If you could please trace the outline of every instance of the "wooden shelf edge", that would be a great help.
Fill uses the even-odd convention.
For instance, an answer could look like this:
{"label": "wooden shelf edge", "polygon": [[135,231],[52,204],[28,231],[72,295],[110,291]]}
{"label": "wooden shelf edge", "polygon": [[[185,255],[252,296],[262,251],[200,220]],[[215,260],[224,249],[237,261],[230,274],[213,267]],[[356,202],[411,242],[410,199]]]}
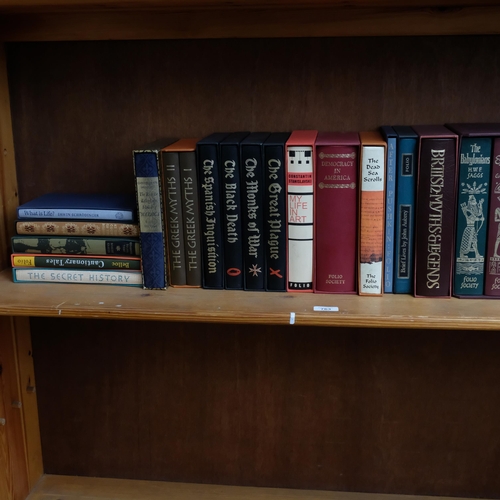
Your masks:
{"label": "wooden shelf edge", "polygon": [[[146,290],[136,287],[36,283],[30,284],[12,283],[11,270],[5,270],[0,275],[0,316],[28,316],[76,318],[216,323],[340,327],[377,328],[492,330],[500,330],[500,311],[497,300],[479,299],[428,299],[389,294],[381,297],[360,297],[356,295],[341,295],[302,293],[284,293],[170,288],[164,291],[156,290]],[[337,307],[337,311],[315,312],[314,306]]]}
{"label": "wooden shelf edge", "polygon": [[415,500],[443,500],[443,497],[430,497],[411,495],[340,492],[249,487],[160,482],[156,481],[131,480],[50,475],[46,475],[41,479],[26,500],[53,500],[61,498],[68,500],[80,500],[84,498],[95,500],[161,500],[167,498],[171,500],[215,500],[219,499],[244,500]]}
{"label": "wooden shelf edge", "polygon": [[255,7],[216,9],[152,10],[118,10],[51,12],[0,13],[0,41],[67,41],[165,39],[242,38],[375,36],[412,36],[496,34],[500,33],[500,5],[470,5],[463,7],[323,7],[308,8],[282,7],[271,9]]}

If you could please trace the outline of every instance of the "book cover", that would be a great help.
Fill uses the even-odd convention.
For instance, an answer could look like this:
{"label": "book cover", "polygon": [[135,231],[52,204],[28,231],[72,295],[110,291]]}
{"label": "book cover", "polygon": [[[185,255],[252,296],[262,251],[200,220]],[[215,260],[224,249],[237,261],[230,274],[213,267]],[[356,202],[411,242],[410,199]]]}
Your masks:
{"label": "book cover", "polygon": [[458,136],[442,125],[413,126],[419,137],[419,164],[417,177],[415,239],[414,290],[415,297],[450,297],[452,288],[451,282],[454,253],[456,210],[457,145]]}
{"label": "book cover", "polygon": [[117,237],[139,237],[139,225],[136,223],[119,223],[111,221],[100,222],[84,220],[65,220],[61,219],[43,220],[30,219],[28,220],[16,220],[16,230],[17,234],[36,235],[61,235],[84,236],[97,236],[106,237],[110,236]]}
{"label": "book cover", "polygon": [[17,283],[53,283],[76,284],[89,284],[110,285],[133,286],[142,286],[142,275],[140,271],[120,271],[116,270],[104,271],[91,270],[87,269],[69,270],[59,270],[39,268],[13,268],[13,281]]}
{"label": "book cover", "polygon": [[137,221],[134,196],[127,194],[103,194],[95,193],[91,194],[75,193],[48,193],[20,205],[17,209],[17,219],[86,219],[90,221],[99,220],[110,220],[122,222],[133,222]]}
{"label": "book cover", "polygon": [[295,130],[291,134],[286,144],[286,171],[287,193],[287,291],[313,292],[314,266],[314,177],[315,143],[318,131],[314,130]]}
{"label": "book cover", "polygon": [[264,144],[265,198],[264,196],[265,213],[264,230],[266,242],[265,262],[266,284],[266,291],[286,291],[286,262],[287,258],[286,251],[286,189],[285,166],[285,144],[291,134],[287,132],[275,132],[270,135]]}
{"label": "book cover", "polygon": [[333,133],[319,132],[316,141],[315,206],[314,235],[315,249],[315,268],[314,291],[326,293],[355,293],[357,289],[357,234],[359,153],[360,141],[357,132]]}
{"label": "book cover", "polygon": [[484,292],[485,296],[492,297],[500,296],[500,137],[494,137],[492,147],[491,177],[490,192],[490,199],[488,229],[485,277],[485,285]]}
{"label": "book cover", "polygon": [[168,269],[168,274],[169,285],[174,286],[182,286],[187,285],[184,230],[182,208],[182,191],[179,152],[175,150],[175,142],[171,145],[166,147],[161,150],[161,165],[165,235]]}
{"label": "book cover", "polygon": [[161,179],[160,152],[162,148],[173,142],[173,139],[162,139],[133,150],[133,164],[140,231],[143,284],[144,289],[165,289],[168,285],[166,247]]}
{"label": "book cover", "polygon": [[459,143],[457,210],[455,253],[455,270],[453,282],[453,294],[458,295],[469,296],[474,295],[479,296],[484,294],[484,273],[489,195],[492,139],[488,138],[465,137],[460,136]]}
{"label": "book cover", "polygon": [[18,236],[11,237],[12,249],[12,253],[45,254],[97,255],[109,255],[140,256],[140,243],[138,238],[124,239],[126,238],[74,237],[66,237]]}
{"label": "book cover", "polygon": [[383,294],[384,268],[384,246],[385,206],[386,148],[386,143],[379,131],[365,131],[359,133],[361,146],[360,173],[359,227],[358,248],[358,294],[363,295],[379,295]]}
{"label": "book cover", "polygon": [[418,136],[412,128],[407,126],[395,126],[394,129],[398,135],[397,144],[397,165],[395,227],[394,276],[393,293],[412,293],[414,284],[413,276],[414,258],[415,197],[418,161]]}
{"label": "book cover", "polygon": [[265,245],[264,222],[264,186],[265,180],[264,171],[263,144],[270,134],[266,132],[255,132],[247,136],[241,143],[240,147],[241,163],[241,183],[243,235],[244,281],[244,289],[249,290],[265,290]]}
{"label": "book cover", "polygon": [[113,269],[120,270],[135,270],[140,271],[141,267],[141,261],[140,257],[95,256],[85,256],[69,257],[61,255],[23,254],[11,254],[11,263],[12,267],[27,267],[50,268],[87,269],[104,269],[109,270]]}
{"label": "book cover", "polygon": [[186,257],[186,286],[193,287],[202,287],[202,269],[201,242],[199,200],[198,179],[196,161],[196,145],[199,139],[182,139],[176,143],[176,147],[179,151],[179,157],[181,174],[182,206],[184,233],[184,245]]}
{"label": "book cover", "polygon": [[202,252],[203,288],[224,289],[224,244],[222,214],[220,160],[220,142],[225,139],[228,134],[224,133],[214,133],[197,142],[197,163],[200,188],[200,209]]}
{"label": "book cover", "polygon": [[393,127],[389,126],[383,126],[379,128],[383,137],[387,144],[386,171],[386,186],[385,190],[386,194],[385,205],[385,238],[384,261],[384,293],[392,293],[394,284],[394,263],[395,241],[395,211],[396,189],[396,166],[397,144],[397,135]]}
{"label": "book cover", "polygon": [[242,211],[240,153],[240,143],[248,136],[250,132],[237,132],[229,135],[221,142],[222,196],[223,227],[224,231],[224,285],[226,289],[244,289],[244,271]]}
{"label": "book cover", "polygon": [[[458,191],[459,203],[457,210],[457,236],[456,245],[462,245],[460,234],[465,237],[464,250],[471,250],[474,254],[476,245],[479,255],[484,255],[484,287],[479,277],[473,276],[468,278],[466,286],[470,287],[473,294],[458,292],[457,285],[460,279],[455,276],[454,287],[454,293],[459,296],[470,297],[477,297],[482,295],[475,290],[482,286],[484,296],[491,296],[500,295],[500,255],[497,250],[500,243],[500,123],[454,123],[445,125],[458,134],[461,139],[459,150],[460,177],[463,169],[470,173],[466,175],[465,184],[459,179]],[[473,145],[476,139],[486,139],[490,141],[489,182],[487,189],[488,199],[478,208],[478,199],[483,199],[484,193],[461,193],[464,189],[476,191],[481,189],[479,180],[484,180],[483,170],[485,166],[484,159],[477,160],[478,152]],[[467,224],[460,226],[460,216],[461,212],[464,219],[468,213]],[[466,137],[471,141],[469,151],[463,142]],[[481,209],[485,220],[481,225]],[[461,249],[456,248],[456,258]],[[483,247],[482,238],[487,237]],[[467,225],[474,226],[467,230]],[[484,153],[482,146],[480,153]],[[464,202],[466,207],[461,207]],[[476,268],[475,264],[470,269]],[[477,244],[474,242],[477,236]]]}

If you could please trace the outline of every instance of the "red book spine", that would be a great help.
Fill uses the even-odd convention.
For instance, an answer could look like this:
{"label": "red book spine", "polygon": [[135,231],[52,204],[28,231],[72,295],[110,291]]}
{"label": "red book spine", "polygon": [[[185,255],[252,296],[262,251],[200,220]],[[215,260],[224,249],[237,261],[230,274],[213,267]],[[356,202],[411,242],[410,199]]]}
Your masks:
{"label": "red book spine", "polygon": [[489,218],[487,242],[487,248],[485,272],[485,285],[484,294],[487,296],[500,296],[500,138],[496,138],[493,142],[491,169],[490,197]]}
{"label": "red book spine", "polygon": [[315,192],[316,214],[315,226],[316,268],[315,291],[327,293],[356,293],[357,243],[357,192],[358,148],[354,146],[316,146],[316,188]]}

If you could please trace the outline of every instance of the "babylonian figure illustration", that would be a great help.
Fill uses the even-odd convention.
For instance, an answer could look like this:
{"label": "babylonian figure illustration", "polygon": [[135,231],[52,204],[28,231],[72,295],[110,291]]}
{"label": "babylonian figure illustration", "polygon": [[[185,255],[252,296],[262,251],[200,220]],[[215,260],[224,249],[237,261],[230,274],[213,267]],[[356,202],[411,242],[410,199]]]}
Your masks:
{"label": "babylonian figure illustration", "polygon": [[478,204],[474,195],[469,195],[469,201],[461,204],[462,211],[466,219],[467,225],[462,235],[460,250],[460,259],[466,259],[469,253],[474,252],[474,258],[478,259],[482,257],[478,252],[477,239],[478,234],[484,222],[484,217],[482,208],[483,200],[481,199]]}

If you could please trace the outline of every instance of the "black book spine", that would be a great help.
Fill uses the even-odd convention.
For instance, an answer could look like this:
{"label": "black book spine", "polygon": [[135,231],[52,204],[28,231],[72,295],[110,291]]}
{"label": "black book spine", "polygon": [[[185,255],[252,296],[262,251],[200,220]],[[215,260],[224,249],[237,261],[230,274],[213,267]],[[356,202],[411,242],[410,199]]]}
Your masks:
{"label": "black book spine", "polygon": [[200,197],[202,242],[203,288],[223,289],[224,285],[223,262],[223,233],[221,220],[220,185],[219,158],[218,152],[219,148],[218,144],[198,144],[198,170],[200,185]]}
{"label": "black book spine", "polygon": [[456,211],[456,141],[452,138],[423,138],[421,142],[417,197],[417,213],[415,231],[415,296],[451,296],[451,276],[454,257],[454,238]]}
{"label": "black book spine", "polygon": [[265,177],[265,212],[266,262],[266,289],[270,291],[286,291],[286,202],[284,145],[270,145],[264,147]]}
{"label": "black book spine", "polygon": [[223,183],[223,214],[224,236],[224,267],[225,289],[243,289],[244,285],[243,264],[243,249],[242,232],[241,209],[241,193],[239,148],[238,144],[223,144],[221,147],[221,160]]}
{"label": "black book spine", "polygon": [[198,179],[196,167],[196,153],[192,151],[179,152],[181,174],[183,217],[185,246],[186,270],[186,282],[187,286],[202,287],[202,262],[200,221],[199,202]]}
{"label": "black book spine", "polygon": [[243,216],[243,232],[244,272],[244,285],[246,290],[265,290],[265,247],[264,224],[264,174],[262,146],[258,144],[242,144],[241,149],[242,208]]}

